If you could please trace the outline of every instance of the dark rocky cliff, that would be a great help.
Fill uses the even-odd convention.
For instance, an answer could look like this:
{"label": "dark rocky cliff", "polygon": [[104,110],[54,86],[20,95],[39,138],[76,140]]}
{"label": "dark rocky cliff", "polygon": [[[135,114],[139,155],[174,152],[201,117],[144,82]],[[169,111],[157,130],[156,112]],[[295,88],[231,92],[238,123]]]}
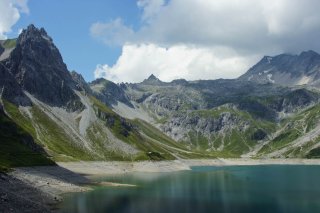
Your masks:
{"label": "dark rocky cliff", "polygon": [[80,102],[78,97],[73,91],[76,85],[65,65],[59,51],[51,39],[43,28],[39,29],[32,25],[23,31],[18,38],[16,47],[12,52],[9,58],[3,62],[9,71],[14,77],[23,90],[24,90],[35,96],[37,99],[53,106],[64,107],[72,111],[82,108],[81,102]]}

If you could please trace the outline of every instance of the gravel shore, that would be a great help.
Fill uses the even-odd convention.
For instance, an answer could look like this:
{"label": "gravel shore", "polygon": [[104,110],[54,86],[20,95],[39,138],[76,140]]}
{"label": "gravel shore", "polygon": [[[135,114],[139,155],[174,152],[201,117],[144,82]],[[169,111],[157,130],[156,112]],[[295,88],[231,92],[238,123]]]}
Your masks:
{"label": "gravel shore", "polygon": [[62,196],[64,193],[79,192],[90,190],[89,184],[91,184],[90,180],[80,175],[58,166],[43,166],[39,167],[33,167],[17,168],[7,174],[0,173],[0,212],[15,212],[19,213],[24,212],[53,212],[57,210],[57,204],[62,201]]}
{"label": "gravel shore", "polygon": [[116,161],[100,162],[72,162],[58,163],[60,166],[76,173],[83,174],[88,176],[93,175],[100,175],[121,174],[131,172],[169,172],[186,170],[190,170],[192,166],[220,166],[253,165],[320,165],[320,160],[304,159],[260,159],[240,158],[238,159],[210,159],[188,160],[160,161],[123,162]]}

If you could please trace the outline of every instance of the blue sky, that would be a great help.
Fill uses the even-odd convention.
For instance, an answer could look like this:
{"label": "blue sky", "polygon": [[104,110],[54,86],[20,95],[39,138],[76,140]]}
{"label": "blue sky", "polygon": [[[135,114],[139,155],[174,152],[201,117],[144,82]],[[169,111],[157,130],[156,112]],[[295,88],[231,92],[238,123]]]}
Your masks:
{"label": "blue sky", "polygon": [[70,70],[75,70],[81,73],[87,81],[91,81],[94,77],[94,71],[97,64],[101,63],[114,64],[121,53],[121,46],[110,46],[102,45],[102,42],[92,38],[89,31],[91,24],[97,21],[108,21],[120,17],[124,19],[126,24],[135,27],[139,26],[139,21],[138,17],[141,12],[136,6],[136,2],[132,0],[73,0],[62,1],[50,0],[28,0],[29,14],[22,13],[20,20],[12,27],[12,32],[7,35],[10,37],[16,37],[19,29],[24,28],[32,23],[38,27],[44,27],[49,35],[53,38],[56,45],[59,49],[65,62]]}
{"label": "blue sky", "polygon": [[32,23],[39,27],[44,27],[60,50],[65,62],[70,70],[75,70],[83,75],[87,81],[102,77],[117,82],[140,82],[151,74],[155,74],[160,80],[169,81],[179,78],[190,80],[226,78],[235,78],[244,73],[264,55],[275,55],[283,53],[298,54],[302,51],[309,50],[320,52],[320,14],[318,10],[320,4],[320,0],[145,0],[7,0],[0,0],[0,38],[16,37],[20,29]]}

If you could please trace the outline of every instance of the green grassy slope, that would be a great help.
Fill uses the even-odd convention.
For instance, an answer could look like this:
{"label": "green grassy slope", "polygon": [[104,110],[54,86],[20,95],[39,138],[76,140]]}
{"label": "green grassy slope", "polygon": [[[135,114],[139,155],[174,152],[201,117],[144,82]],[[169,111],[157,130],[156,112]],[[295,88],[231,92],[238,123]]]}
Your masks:
{"label": "green grassy slope", "polygon": [[[4,107],[9,114],[13,121],[21,130],[30,135],[37,144],[41,145],[51,158],[55,161],[101,160],[172,160],[178,158],[191,158],[210,157],[210,155],[200,152],[193,152],[188,150],[182,145],[176,142],[162,133],[162,132],[143,121],[139,120],[132,120],[126,119],[113,112],[111,109],[93,97],[90,98],[93,108],[99,120],[91,124],[87,129],[86,135],[81,138],[74,134],[67,133],[63,127],[46,114],[45,110],[35,105],[27,109],[28,113],[22,111],[16,106],[8,101],[4,101]],[[127,154],[112,148],[107,144],[112,144],[110,137],[106,131],[110,131],[113,136],[118,139],[139,151],[134,154]],[[89,147],[82,144],[84,139],[89,145]]]}
{"label": "green grassy slope", "polygon": [[[30,110],[32,114],[32,120],[26,116],[22,115],[17,106],[9,102],[5,102],[5,108],[12,118],[14,122],[18,125],[25,131],[29,133],[37,143],[44,147],[50,156],[52,156],[55,161],[76,160],[93,160],[94,158],[88,154],[85,150],[71,142],[74,140],[58,125],[51,119],[41,110],[37,106],[33,106]],[[37,130],[35,127],[36,124]]]}
{"label": "green grassy slope", "polygon": [[[285,147],[290,146],[291,142],[308,133],[315,128],[320,121],[320,105],[318,104],[286,119],[281,122],[279,128],[279,133],[267,144],[259,151],[258,156],[262,156],[262,155],[270,153]],[[310,141],[306,143],[298,149],[292,149],[286,153],[287,156],[298,157],[312,157],[308,153],[311,147],[312,146],[320,142],[320,139],[310,140]]]}
{"label": "green grassy slope", "polygon": [[0,171],[3,171],[9,168],[14,167],[26,166],[45,165],[51,165],[55,163],[51,160],[44,154],[38,151],[33,151],[30,146],[37,146],[33,144],[32,137],[24,130],[19,126],[15,124],[15,122],[8,117],[0,110],[0,139],[1,137],[0,144]]}

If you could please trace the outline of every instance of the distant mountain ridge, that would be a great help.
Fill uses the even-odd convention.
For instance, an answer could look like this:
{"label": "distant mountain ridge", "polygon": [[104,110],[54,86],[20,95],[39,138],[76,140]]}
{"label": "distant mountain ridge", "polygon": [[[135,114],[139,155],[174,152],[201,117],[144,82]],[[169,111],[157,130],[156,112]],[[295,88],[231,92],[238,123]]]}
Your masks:
{"label": "distant mountain ridge", "polygon": [[312,85],[316,86],[319,84],[320,74],[320,55],[314,51],[311,50],[300,53],[299,55],[283,54],[272,57],[268,56],[263,57],[258,63],[251,68],[243,75],[238,79],[260,83],[273,83],[281,85],[289,86],[304,85]]}
{"label": "distant mountain ridge", "polygon": [[[0,137],[6,137],[6,142],[16,141],[30,148],[29,152],[36,152],[32,147],[40,146],[42,151],[41,155],[56,161],[83,160],[153,160],[228,157],[278,157],[311,158],[320,157],[320,95],[318,88],[320,57],[318,53],[310,51],[295,55],[284,54],[273,57],[265,57],[238,79],[228,79],[187,81],[183,78],[164,83],[153,74],[140,83],[125,83],[117,84],[105,79],[96,79],[88,84],[77,71],[69,71],[52,39],[43,28],[39,29],[31,24],[19,35],[18,39],[13,39],[4,46],[2,41],[0,55],[0,92],[1,126],[5,126],[8,121],[24,134],[14,133],[7,135],[4,128],[0,128]],[[28,143],[24,142],[23,135],[29,135]],[[7,143],[4,145],[3,152],[8,149]],[[15,148],[9,147],[11,152]]]}

